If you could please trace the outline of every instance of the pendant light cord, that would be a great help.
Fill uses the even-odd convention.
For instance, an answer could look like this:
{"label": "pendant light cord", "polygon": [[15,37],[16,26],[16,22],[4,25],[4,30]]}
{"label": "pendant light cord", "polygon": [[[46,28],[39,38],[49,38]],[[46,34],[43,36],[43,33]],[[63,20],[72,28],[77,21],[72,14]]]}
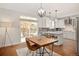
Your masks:
{"label": "pendant light cord", "polygon": [[42,5],[42,0],[41,0],[40,7],[43,8]]}
{"label": "pendant light cord", "polygon": [[57,14],[58,10],[55,10],[56,15],[55,13],[55,19],[57,19]]}

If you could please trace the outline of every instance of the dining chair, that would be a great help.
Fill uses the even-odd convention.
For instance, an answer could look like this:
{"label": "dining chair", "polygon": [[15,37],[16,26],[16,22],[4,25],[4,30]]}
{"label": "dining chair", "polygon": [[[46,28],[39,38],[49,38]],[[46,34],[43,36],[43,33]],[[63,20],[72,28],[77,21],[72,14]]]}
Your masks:
{"label": "dining chair", "polygon": [[26,43],[29,50],[29,54],[31,51],[33,57],[35,50],[37,55],[37,49],[41,48],[40,47],[40,46],[30,41],[29,42],[29,38],[26,38]]}

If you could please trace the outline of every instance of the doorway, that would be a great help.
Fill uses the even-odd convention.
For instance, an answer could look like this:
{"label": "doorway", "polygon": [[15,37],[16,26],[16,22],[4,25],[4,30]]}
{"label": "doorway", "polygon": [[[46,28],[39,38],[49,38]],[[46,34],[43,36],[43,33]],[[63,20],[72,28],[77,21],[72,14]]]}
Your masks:
{"label": "doorway", "polygon": [[25,38],[28,37],[33,36],[37,36],[38,35],[38,31],[37,22],[35,21],[23,20],[20,21],[21,33],[21,42],[25,42]]}

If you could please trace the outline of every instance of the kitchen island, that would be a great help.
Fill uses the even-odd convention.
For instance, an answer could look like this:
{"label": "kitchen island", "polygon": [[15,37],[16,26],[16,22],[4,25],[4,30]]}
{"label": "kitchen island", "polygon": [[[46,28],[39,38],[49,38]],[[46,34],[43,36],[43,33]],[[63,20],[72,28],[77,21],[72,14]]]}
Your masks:
{"label": "kitchen island", "polygon": [[43,32],[43,34],[47,34],[53,36],[53,35],[58,38],[55,39],[59,41],[54,44],[57,45],[63,45],[64,40],[63,37],[63,31],[49,31],[47,32]]}

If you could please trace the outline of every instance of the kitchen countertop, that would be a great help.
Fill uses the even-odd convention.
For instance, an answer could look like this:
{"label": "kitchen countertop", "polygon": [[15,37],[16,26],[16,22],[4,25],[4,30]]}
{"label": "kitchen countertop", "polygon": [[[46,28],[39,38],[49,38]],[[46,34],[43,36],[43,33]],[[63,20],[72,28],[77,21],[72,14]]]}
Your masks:
{"label": "kitchen countertop", "polygon": [[54,34],[58,35],[63,34],[63,31],[53,31],[55,32],[51,31],[53,32],[49,31],[48,32],[44,32],[44,34]]}

